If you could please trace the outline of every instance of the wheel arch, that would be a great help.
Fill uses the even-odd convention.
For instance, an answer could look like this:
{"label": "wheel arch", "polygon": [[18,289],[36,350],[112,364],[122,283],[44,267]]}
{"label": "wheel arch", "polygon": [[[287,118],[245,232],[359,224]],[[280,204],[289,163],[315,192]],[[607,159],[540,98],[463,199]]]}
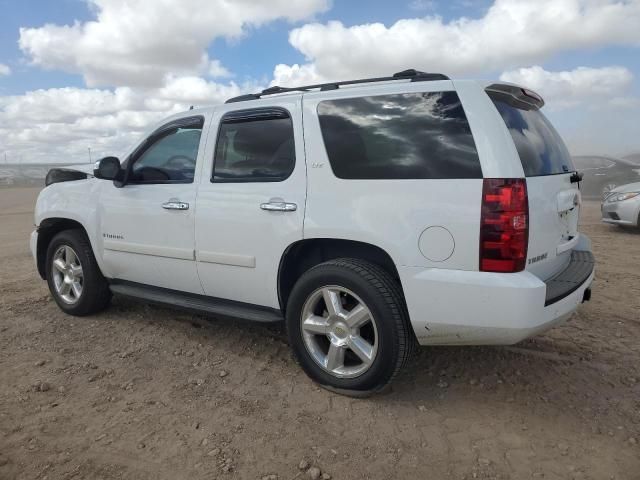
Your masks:
{"label": "wheel arch", "polygon": [[396,279],[402,293],[402,286],[396,265],[389,253],[382,248],[370,243],[352,240],[333,238],[310,238],[297,241],[289,245],[282,254],[279,265],[277,282],[278,290],[278,298],[282,311],[285,312],[290,292],[301,275],[314,266],[332,259],[347,257],[366,260],[378,265],[387,271]]}
{"label": "wheel arch", "polygon": [[46,279],[45,274],[46,270],[45,266],[48,246],[55,235],[62,231],[74,229],[81,229],[85,234],[91,243],[90,238],[86,229],[79,221],[70,218],[56,217],[52,217],[41,220],[38,229],[37,249],[36,252],[38,273],[42,279]]}

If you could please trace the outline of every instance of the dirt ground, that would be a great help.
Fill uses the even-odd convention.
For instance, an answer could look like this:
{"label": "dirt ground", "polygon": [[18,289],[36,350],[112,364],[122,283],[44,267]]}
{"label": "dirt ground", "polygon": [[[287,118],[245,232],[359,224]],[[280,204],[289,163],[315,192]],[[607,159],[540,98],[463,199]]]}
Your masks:
{"label": "dirt ground", "polygon": [[585,204],[581,230],[592,238],[598,263],[592,301],[582,306],[570,322],[514,347],[424,348],[387,393],[363,400],[343,397],[317,388],[292,361],[282,328],[207,318],[116,298],[104,314],[78,319],[60,312],[36,272],[27,247],[36,189],[0,189],[0,406],[0,479],[305,479],[321,473],[336,479],[455,479],[490,478],[513,479],[640,479],[640,234],[600,224],[597,203]]}

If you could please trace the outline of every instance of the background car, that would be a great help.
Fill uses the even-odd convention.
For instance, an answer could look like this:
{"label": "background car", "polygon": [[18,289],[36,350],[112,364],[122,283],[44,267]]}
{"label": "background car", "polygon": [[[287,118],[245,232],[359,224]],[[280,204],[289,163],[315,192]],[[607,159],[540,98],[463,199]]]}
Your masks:
{"label": "background car", "polygon": [[602,222],[609,223],[625,226],[640,227],[640,182],[620,186],[612,190],[602,202]]}
{"label": "background car", "polygon": [[618,158],[602,156],[574,156],[573,161],[578,171],[584,174],[581,184],[582,197],[586,199],[602,199],[606,197],[610,191],[621,185],[625,185],[631,183],[640,181],[640,163],[635,161],[633,156]]}

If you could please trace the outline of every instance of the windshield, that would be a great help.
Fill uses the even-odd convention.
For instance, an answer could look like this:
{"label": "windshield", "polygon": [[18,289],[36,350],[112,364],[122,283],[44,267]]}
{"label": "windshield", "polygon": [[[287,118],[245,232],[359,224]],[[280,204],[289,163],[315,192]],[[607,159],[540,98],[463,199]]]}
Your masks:
{"label": "windshield", "polygon": [[570,155],[562,139],[547,118],[538,109],[526,109],[515,107],[503,99],[490,95],[493,102],[508,128],[516,147],[525,173],[526,177],[559,174],[575,171]]}

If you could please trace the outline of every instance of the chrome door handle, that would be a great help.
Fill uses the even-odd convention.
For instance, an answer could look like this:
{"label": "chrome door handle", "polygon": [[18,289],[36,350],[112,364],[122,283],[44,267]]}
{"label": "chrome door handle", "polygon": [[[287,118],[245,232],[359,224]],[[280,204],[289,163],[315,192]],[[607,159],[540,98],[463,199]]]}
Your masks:
{"label": "chrome door handle", "polygon": [[297,206],[295,203],[279,202],[269,202],[260,204],[260,208],[267,211],[274,211],[291,212],[297,210]]}
{"label": "chrome door handle", "polygon": [[185,202],[175,201],[176,200],[172,200],[162,204],[162,208],[169,210],[188,210],[189,208],[189,204]]}

